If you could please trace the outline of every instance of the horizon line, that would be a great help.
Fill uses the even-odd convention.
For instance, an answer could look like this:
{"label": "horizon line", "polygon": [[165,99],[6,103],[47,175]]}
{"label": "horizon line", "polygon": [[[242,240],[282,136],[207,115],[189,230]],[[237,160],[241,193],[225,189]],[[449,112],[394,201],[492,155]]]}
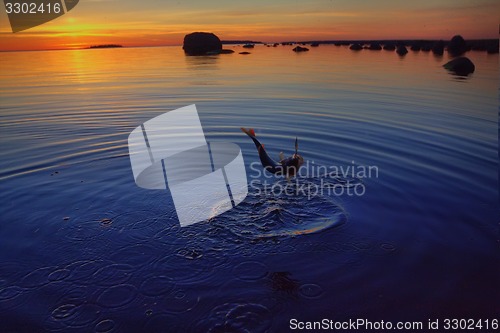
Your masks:
{"label": "horizon line", "polygon": [[[330,39],[318,40],[314,39],[306,40],[291,40],[276,42],[268,42],[256,41],[249,39],[233,39],[221,40],[223,45],[235,45],[247,43],[259,44],[290,43],[320,43],[351,42],[349,43],[358,42],[362,42],[366,43],[371,42],[380,42],[417,41],[425,41],[429,42],[438,41],[447,41],[446,39],[438,38],[424,39],[426,38],[399,38],[397,39],[386,38],[382,39]],[[60,48],[38,49],[0,50],[0,52],[26,52],[49,51],[58,51],[85,50],[100,49],[98,48],[93,48],[90,46],[101,45],[108,45],[109,43],[103,44],[93,44],[79,48]],[[116,43],[112,43],[121,46],[117,48],[138,48],[161,47],[167,47],[182,46],[182,44],[173,44],[151,45],[127,45]],[[500,38],[476,38],[472,39],[468,39],[465,41],[477,41],[500,40]]]}

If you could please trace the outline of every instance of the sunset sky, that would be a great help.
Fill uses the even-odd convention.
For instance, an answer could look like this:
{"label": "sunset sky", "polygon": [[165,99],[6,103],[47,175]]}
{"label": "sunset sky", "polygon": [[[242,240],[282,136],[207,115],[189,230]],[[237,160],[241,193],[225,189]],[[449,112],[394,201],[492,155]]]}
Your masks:
{"label": "sunset sky", "polygon": [[365,39],[449,39],[456,34],[461,34],[465,39],[498,38],[500,15],[500,0],[423,0],[419,1],[319,0],[259,0],[247,1],[225,0],[81,0],[79,4],[67,14],[45,24],[17,33],[12,33],[4,7],[0,15],[0,50],[28,50],[80,48],[95,44],[117,43],[126,46],[180,45],[185,34],[195,31],[207,31],[216,33],[221,39],[249,39],[267,42],[295,40]]}

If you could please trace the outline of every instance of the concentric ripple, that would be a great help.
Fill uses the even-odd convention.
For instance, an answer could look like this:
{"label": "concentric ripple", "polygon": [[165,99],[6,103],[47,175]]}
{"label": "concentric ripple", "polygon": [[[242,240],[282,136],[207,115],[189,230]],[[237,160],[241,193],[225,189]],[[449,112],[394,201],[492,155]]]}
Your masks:
{"label": "concentric ripple", "polygon": [[108,308],[118,308],[130,303],[134,300],[137,295],[137,289],[132,285],[117,285],[109,288],[103,291],[99,296],[97,300],[97,303],[102,306]]}

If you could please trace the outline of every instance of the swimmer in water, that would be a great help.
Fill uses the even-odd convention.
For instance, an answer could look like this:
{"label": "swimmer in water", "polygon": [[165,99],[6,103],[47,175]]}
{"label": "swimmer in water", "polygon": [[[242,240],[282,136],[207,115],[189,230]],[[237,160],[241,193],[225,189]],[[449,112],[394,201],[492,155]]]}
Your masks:
{"label": "swimmer in water", "polygon": [[259,142],[256,137],[255,131],[253,129],[249,129],[241,128],[241,130],[249,136],[254,142],[257,148],[260,160],[265,170],[273,174],[285,176],[289,179],[297,175],[299,168],[303,165],[304,161],[303,157],[298,154],[298,140],[296,137],[295,144],[295,153],[291,157],[285,158],[283,152],[280,152],[279,157],[279,162],[274,161],[267,153],[265,150],[264,145]]}

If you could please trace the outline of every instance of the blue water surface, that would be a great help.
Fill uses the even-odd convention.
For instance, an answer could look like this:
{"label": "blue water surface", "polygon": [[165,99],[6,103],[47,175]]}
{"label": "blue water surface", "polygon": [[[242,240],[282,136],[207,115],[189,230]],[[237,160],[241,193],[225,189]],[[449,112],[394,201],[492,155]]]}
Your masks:
{"label": "blue water surface", "polygon": [[[180,47],[136,48],[0,53],[0,331],[4,332],[287,332],[292,317],[302,321],[365,319],[392,321],[412,320],[425,322],[435,318],[496,318],[500,310],[500,239],[498,199],[498,55],[470,51],[467,55],[476,65],[476,72],[468,77],[455,77],[441,67],[449,59],[422,52],[411,52],[403,58],[386,51],[351,52],[347,47],[321,46],[303,54],[295,54],[288,45],[275,48],[256,46],[249,56],[235,54],[205,57],[185,57]],[[128,156],[127,135],[143,122],[165,112],[196,103],[208,141],[235,142],[242,148],[249,181],[257,179],[244,202],[233,210],[193,226],[180,228],[169,191],[145,190],[135,185]],[[376,175],[336,175],[328,180],[346,190],[342,195],[328,193],[318,176],[304,177],[294,184],[281,179],[266,179],[250,166],[259,159],[252,141],[239,130],[251,126],[272,156],[292,154],[295,137],[299,138],[299,151],[310,164],[338,167],[376,166]],[[325,192],[313,197],[260,192],[265,181],[282,186],[319,185]],[[348,182],[365,188],[363,195],[347,195]]]}

